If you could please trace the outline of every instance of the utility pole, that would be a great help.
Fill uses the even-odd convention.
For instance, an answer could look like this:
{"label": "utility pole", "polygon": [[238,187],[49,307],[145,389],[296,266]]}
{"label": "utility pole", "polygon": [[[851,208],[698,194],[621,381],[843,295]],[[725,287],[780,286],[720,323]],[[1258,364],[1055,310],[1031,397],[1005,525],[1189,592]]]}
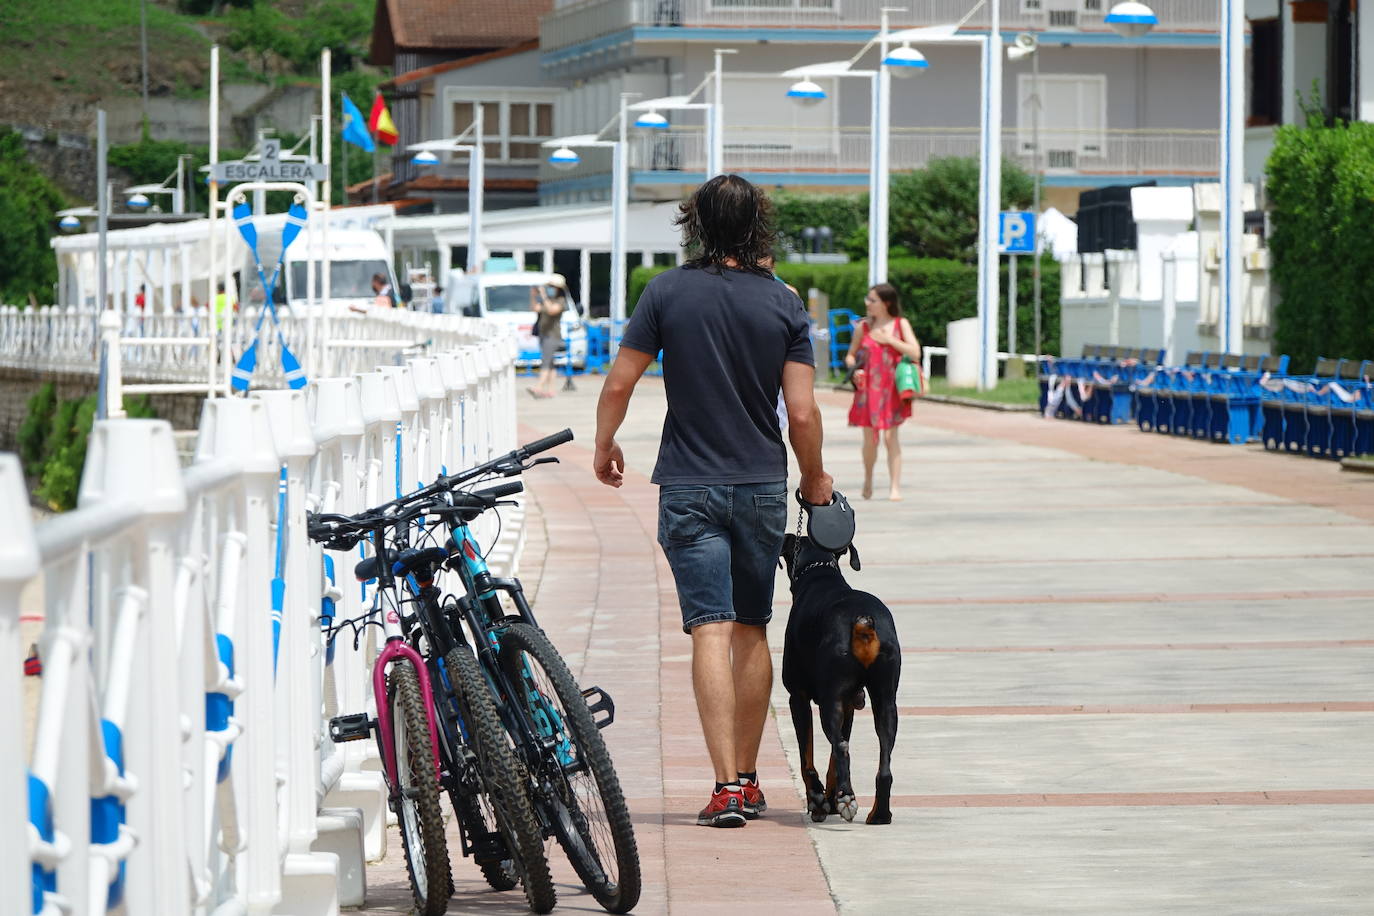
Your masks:
{"label": "utility pole", "polygon": [[1040,71],[1038,50],[1030,55],[1032,59],[1032,97],[1031,102],[1033,161],[1033,197],[1032,208],[1035,223],[1033,265],[1033,300],[1036,370],[1038,374],[1042,346],[1041,235],[1040,231],[1041,185],[1042,180],[1041,161],[1041,148],[1039,128],[1041,104],[1039,78]]}
{"label": "utility pole", "polygon": [[149,97],[148,80],[147,12],[147,0],[141,0],[140,4],[141,22],[141,56],[142,78],[142,102],[143,126],[146,131],[148,124],[148,101]]}

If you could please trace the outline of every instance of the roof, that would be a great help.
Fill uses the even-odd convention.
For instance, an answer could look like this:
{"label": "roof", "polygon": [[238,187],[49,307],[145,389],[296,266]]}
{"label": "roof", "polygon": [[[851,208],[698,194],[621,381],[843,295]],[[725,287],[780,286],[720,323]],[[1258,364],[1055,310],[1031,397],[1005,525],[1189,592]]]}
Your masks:
{"label": "roof", "polygon": [[411,83],[420,82],[448,72],[489,61],[519,54],[539,50],[539,39],[532,39],[518,45],[465,57],[418,69],[397,75],[391,80],[380,85],[384,87],[400,87]]}
{"label": "roof", "polygon": [[552,10],[553,0],[378,0],[369,61],[375,64],[391,64],[397,50],[467,51],[504,48],[539,38],[539,18]]}

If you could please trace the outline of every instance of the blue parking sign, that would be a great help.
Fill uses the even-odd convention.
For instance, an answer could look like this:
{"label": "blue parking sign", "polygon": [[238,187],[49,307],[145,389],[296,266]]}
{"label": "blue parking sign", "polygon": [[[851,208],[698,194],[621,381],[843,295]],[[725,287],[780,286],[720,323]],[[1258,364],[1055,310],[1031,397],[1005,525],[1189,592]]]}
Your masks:
{"label": "blue parking sign", "polygon": [[1035,215],[1033,211],[1001,211],[999,223],[999,251],[1004,254],[1035,254]]}

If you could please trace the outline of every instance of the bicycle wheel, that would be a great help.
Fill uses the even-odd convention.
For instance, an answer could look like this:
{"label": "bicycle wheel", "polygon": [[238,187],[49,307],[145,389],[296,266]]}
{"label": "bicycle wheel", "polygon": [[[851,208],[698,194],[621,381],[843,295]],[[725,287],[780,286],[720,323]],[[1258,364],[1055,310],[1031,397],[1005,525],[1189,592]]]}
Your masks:
{"label": "bicycle wheel", "polygon": [[553,798],[542,799],[551,805],[556,834],[577,874],[604,909],[613,913],[627,913],[638,902],[641,886],[640,866],[632,824],[609,754],[579,688],[561,656],[542,632],[524,623],[514,623],[501,636],[500,663],[509,683],[517,690],[541,737],[554,739],[552,753],[546,756],[545,774],[552,784]]}
{"label": "bicycle wheel", "polygon": [[452,892],[452,879],[439,794],[439,788],[429,736],[427,715],[417,675],[410,662],[403,660],[392,664],[388,676],[388,703],[390,707],[398,782],[396,808],[404,853],[417,912],[423,916],[438,916],[446,911]]}
{"label": "bicycle wheel", "polygon": [[512,871],[522,879],[528,905],[535,913],[548,913],[556,905],[556,891],[550,873],[540,825],[528,793],[529,778],[523,766],[516,759],[493,702],[487,680],[474,654],[465,646],[454,647],[443,659],[468,733],[468,742],[477,755],[484,793],[479,797],[467,796],[464,815],[475,814],[477,818],[466,823],[471,829],[499,830],[510,858],[478,860],[482,873],[492,887],[499,890],[513,888]]}

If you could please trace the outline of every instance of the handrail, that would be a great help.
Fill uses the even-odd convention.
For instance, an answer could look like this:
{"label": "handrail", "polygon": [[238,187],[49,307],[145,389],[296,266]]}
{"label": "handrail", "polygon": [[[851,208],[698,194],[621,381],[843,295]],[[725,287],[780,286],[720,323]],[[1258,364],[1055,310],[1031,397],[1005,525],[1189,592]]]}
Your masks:
{"label": "handrail", "polygon": [[[370,685],[370,640],[325,640],[322,617],[358,615],[370,600],[350,580],[355,554],[330,554],[305,537],[305,511],[323,503],[348,513],[365,507],[364,470],[380,493],[468,466],[515,447],[513,345],[507,333],[483,322],[448,318],[449,327],[393,315],[371,321],[373,342],[393,340],[404,330],[425,331],[435,353],[374,369],[375,350],[348,350],[352,364],[300,391],[273,389],[206,400],[193,463],[182,469],[169,425],[162,420],[102,419],[93,428],[78,508],[30,527],[27,497],[16,457],[0,454],[0,511],[14,522],[0,555],[0,658],[21,658],[20,598],[36,580],[46,593],[38,645],[44,669],[40,682],[34,754],[27,775],[15,756],[0,759],[0,794],[36,805],[10,804],[0,811],[0,846],[15,853],[0,868],[11,892],[32,889],[35,913],[93,916],[121,907],[128,913],[330,912],[364,903],[364,863],[385,853],[386,794],[371,746],[331,744],[327,717],[376,708]],[[498,538],[494,517],[478,522],[495,571],[508,575],[524,537],[519,509],[508,512]],[[15,664],[0,669],[0,722],[22,742],[26,681]]]}

